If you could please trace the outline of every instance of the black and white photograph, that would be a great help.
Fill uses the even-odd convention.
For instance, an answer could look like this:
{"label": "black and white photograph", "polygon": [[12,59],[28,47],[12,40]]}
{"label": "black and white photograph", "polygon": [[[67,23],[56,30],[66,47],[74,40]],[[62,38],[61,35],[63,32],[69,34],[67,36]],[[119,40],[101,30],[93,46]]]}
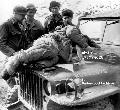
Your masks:
{"label": "black and white photograph", "polygon": [[0,70],[0,110],[120,110],[120,0],[0,0]]}

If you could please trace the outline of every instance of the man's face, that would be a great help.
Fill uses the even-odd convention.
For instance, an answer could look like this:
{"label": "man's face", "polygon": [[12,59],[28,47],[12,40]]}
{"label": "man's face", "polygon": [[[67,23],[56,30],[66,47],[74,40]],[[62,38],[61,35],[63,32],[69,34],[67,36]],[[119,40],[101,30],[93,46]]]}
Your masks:
{"label": "man's face", "polygon": [[24,18],[25,20],[25,14],[15,14],[15,17],[18,21],[22,22],[23,20]]}
{"label": "man's face", "polygon": [[36,12],[35,10],[28,10],[27,15],[28,18],[34,18],[34,16]]}
{"label": "man's face", "polygon": [[71,23],[72,21],[72,17],[64,16],[63,15],[63,19],[64,25],[67,25]]}
{"label": "man's face", "polygon": [[51,11],[53,14],[58,14],[59,12],[59,7],[55,6],[57,7],[53,7],[52,6]]}

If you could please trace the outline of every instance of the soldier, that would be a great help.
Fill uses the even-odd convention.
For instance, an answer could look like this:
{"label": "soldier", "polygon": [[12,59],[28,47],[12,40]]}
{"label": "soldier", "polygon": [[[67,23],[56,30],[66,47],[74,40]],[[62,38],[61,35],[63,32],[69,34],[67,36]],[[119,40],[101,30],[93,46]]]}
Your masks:
{"label": "soldier", "polygon": [[74,26],[76,25],[72,23],[73,16],[74,12],[72,10],[68,9],[63,9],[61,15],[62,15],[63,23],[62,25],[56,27],[55,30],[61,30],[59,29],[66,27],[64,26],[72,25],[70,26]]}
{"label": "soldier", "polygon": [[[60,29],[64,27],[68,30],[66,31],[69,31],[69,35],[67,35],[72,37],[70,37],[72,40],[73,48],[77,43],[77,45],[83,49],[83,48],[89,51],[91,51],[95,50],[90,47],[100,48],[100,46],[99,46],[86,35],[83,35],[80,30],[79,27],[80,22],[80,18],[78,19],[78,23],[79,24],[75,25],[72,23],[73,15],[74,14],[72,10],[68,9],[63,9],[62,12],[62,16],[64,24],[64,25],[61,26],[63,27],[59,27],[59,25],[56,29],[56,30],[59,29],[63,30],[65,29]],[[72,34],[71,32],[72,30]]]}
{"label": "soldier", "polygon": [[72,10],[68,9],[63,9],[62,12],[62,16],[64,24],[64,26],[71,25],[71,26],[75,26],[72,22],[74,12]]}
{"label": "soldier", "polygon": [[[8,57],[12,56],[16,52],[21,50],[22,49],[26,49],[28,44],[27,40],[25,36],[24,29],[24,25],[23,27],[22,22],[25,17],[27,11],[25,7],[21,6],[16,6],[13,10],[14,16],[10,19],[9,19],[4,23],[0,26],[0,51]],[[10,95],[8,98],[8,103],[12,103],[18,100],[18,96],[16,95],[17,93],[17,89],[15,89]],[[16,85],[15,78],[10,78],[7,82],[10,88],[14,88],[14,85]]]}
{"label": "soldier", "polygon": [[46,17],[45,24],[44,22],[45,29],[45,33],[53,32],[57,26],[59,26],[63,24],[62,16],[61,16],[59,12],[60,8],[60,3],[55,1],[53,1],[50,3],[49,10],[52,14],[50,16]]}
{"label": "soldier", "polygon": [[77,26],[71,26],[69,25],[65,28],[67,29],[66,32],[67,36],[71,39],[73,44],[77,45],[81,48],[86,50],[87,51],[94,51],[94,48],[100,49],[100,46],[98,45],[93,41],[86,35],[83,35],[79,29],[80,28],[75,27]]}
{"label": "soldier", "polygon": [[14,17],[8,20],[0,26],[0,51],[2,51],[5,55],[9,56],[8,57],[12,55],[16,52],[22,49],[26,49],[27,42],[26,39],[23,26],[22,23],[23,19],[25,18],[26,12],[26,8],[22,6],[16,6],[13,11],[14,15]]}
{"label": "soldier", "polygon": [[34,40],[39,39],[37,38],[44,34],[44,29],[40,21],[36,20],[34,17],[36,13],[37,9],[33,4],[28,4],[26,8],[27,8],[27,14],[26,18],[23,22],[23,23],[25,27],[25,31],[28,41],[30,44],[33,43]]}

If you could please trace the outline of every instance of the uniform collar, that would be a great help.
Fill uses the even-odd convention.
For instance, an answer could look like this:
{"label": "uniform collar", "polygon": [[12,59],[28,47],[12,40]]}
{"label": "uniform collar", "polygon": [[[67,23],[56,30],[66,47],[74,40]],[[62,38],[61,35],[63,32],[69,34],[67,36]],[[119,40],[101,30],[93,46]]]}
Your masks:
{"label": "uniform collar", "polygon": [[53,17],[57,17],[60,18],[61,16],[61,14],[59,13],[57,14],[52,14]]}
{"label": "uniform collar", "polygon": [[36,20],[34,18],[32,22],[29,22],[27,18],[25,21],[27,25],[28,24],[31,26],[29,27],[33,27],[34,26],[36,22],[35,23]]}
{"label": "uniform collar", "polygon": [[53,13],[51,19],[54,19],[56,22],[60,20],[61,18],[62,20],[62,16],[60,14],[56,14],[54,15]]}
{"label": "uniform collar", "polygon": [[15,18],[11,18],[7,20],[12,22],[12,24],[18,23],[17,22],[17,20]]}
{"label": "uniform collar", "polygon": [[10,19],[10,21],[14,24],[22,24],[22,23],[18,21],[18,20],[13,17],[13,18]]}

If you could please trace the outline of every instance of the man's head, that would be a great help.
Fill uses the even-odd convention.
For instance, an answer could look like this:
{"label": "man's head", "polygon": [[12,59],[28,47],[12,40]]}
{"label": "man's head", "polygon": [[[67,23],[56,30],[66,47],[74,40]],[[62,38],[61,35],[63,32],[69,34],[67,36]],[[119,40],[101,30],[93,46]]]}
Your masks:
{"label": "man's head", "polygon": [[54,14],[58,14],[60,9],[60,3],[55,1],[51,1],[50,4],[49,8],[50,12],[52,12]]}
{"label": "man's head", "polygon": [[65,25],[71,24],[72,23],[73,15],[74,14],[72,10],[68,9],[63,9],[62,12],[63,21]]}
{"label": "man's head", "polygon": [[30,18],[34,18],[34,16],[37,10],[35,6],[33,5],[35,4],[29,4],[26,6],[27,12],[27,17]]}
{"label": "man's head", "polygon": [[22,6],[17,6],[13,9],[14,17],[15,19],[21,22],[22,22],[23,18],[24,19],[27,12],[26,8]]}

